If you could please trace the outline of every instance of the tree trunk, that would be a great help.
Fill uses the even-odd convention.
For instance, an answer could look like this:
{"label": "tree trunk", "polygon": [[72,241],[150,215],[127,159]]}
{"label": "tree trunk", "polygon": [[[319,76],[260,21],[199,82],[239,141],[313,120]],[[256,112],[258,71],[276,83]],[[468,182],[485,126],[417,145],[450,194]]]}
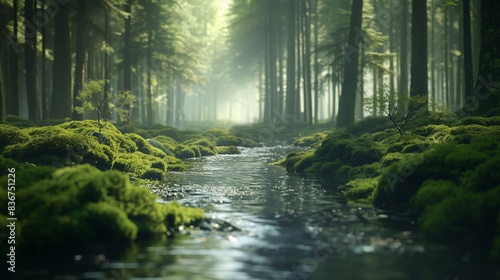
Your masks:
{"label": "tree trunk", "polygon": [[62,119],[67,117],[71,117],[72,113],[71,86],[71,60],[69,11],[70,7],[67,5],[59,5],[60,10],[55,16],[54,60],[53,65],[53,90],[51,102],[50,118],[58,119]]}
{"label": "tree trunk", "polygon": [[344,127],[350,124],[354,123],[356,92],[358,82],[359,44],[359,38],[357,38],[357,34],[361,29],[362,18],[363,0],[353,0],[351,11],[349,32],[346,53],[346,57],[344,72],[344,77],[342,85],[342,93],[339,102],[339,110],[337,120],[337,127]]}
{"label": "tree trunk", "polygon": [[10,72],[9,70],[10,89],[8,95],[6,106],[6,114],[19,116],[19,61],[18,54],[19,50],[18,39],[18,24],[17,20],[18,4],[18,0],[13,0],[13,35],[11,39],[12,41],[12,48],[10,48]]}
{"label": "tree trunk", "polygon": [[465,103],[473,100],[474,93],[473,90],[473,84],[474,80],[473,75],[472,44],[471,27],[470,0],[463,0],[463,11],[463,39],[464,61],[464,97]]}
{"label": "tree trunk", "polygon": [[432,110],[436,110],[437,100],[437,94],[438,94],[436,86],[436,69],[435,64],[436,66],[435,60],[436,62],[435,43],[435,26],[436,22],[434,14],[435,8],[434,9],[435,0],[432,0],[431,5],[431,35],[430,50],[431,54],[430,54],[432,59],[431,62],[431,90],[430,88],[432,100],[431,98],[431,104]]}
{"label": "tree trunk", "polygon": [[400,69],[398,97],[397,106],[398,110],[401,114],[405,114],[406,110],[408,95],[408,18],[409,8],[407,0],[402,0],[401,32],[400,58]]}
{"label": "tree trunk", "polygon": [[411,109],[412,111],[422,109],[427,110],[428,101],[426,99],[428,93],[427,62],[427,18],[426,1],[416,0],[412,0],[412,47],[411,70],[411,84],[410,97],[425,98],[425,100],[418,104],[412,105]]}
{"label": "tree trunk", "polygon": [[[104,94],[103,115],[106,119],[111,117],[110,112],[110,101],[113,97],[110,94],[111,85],[110,78],[111,80],[110,65],[110,57],[108,49],[107,50],[107,46],[104,51],[104,78],[105,82],[104,87]],[[109,12],[107,8],[103,8],[104,16],[104,43],[106,46],[110,43],[109,36],[109,29],[110,25],[109,18]]]}
{"label": "tree trunk", "polygon": [[[295,110],[297,114],[296,119],[301,121],[305,121],[304,116],[301,110],[301,101],[302,103],[301,94],[302,68],[302,48],[303,50],[302,41],[302,34],[303,18],[301,12],[301,6],[300,2],[299,2],[296,8],[296,19],[297,17],[296,26],[296,36],[297,40],[296,45],[297,43],[296,53],[297,57],[296,60],[297,64],[296,85],[296,92],[295,101],[296,110]],[[302,0],[298,0],[296,1],[300,1]]]}
{"label": "tree trunk", "polygon": [[319,101],[319,73],[320,69],[319,64],[319,25],[318,4],[318,0],[314,0],[314,123],[316,124],[318,123]]}
{"label": "tree trunk", "polygon": [[312,124],[312,104],[311,81],[311,33],[310,29],[311,25],[307,3],[308,0],[303,0],[302,12],[303,12],[304,23],[303,46],[304,44],[303,53],[303,57],[304,89],[304,94],[305,120],[307,124]]}
{"label": "tree trunk", "polygon": [[498,82],[498,77],[500,77],[500,68],[497,63],[500,59],[500,49],[497,44],[500,40],[500,31],[497,26],[500,26],[500,18],[497,13],[500,9],[500,1],[494,0],[482,0],[481,5],[481,46],[479,64],[478,77],[475,90],[475,98],[478,102],[477,106],[472,107],[469,111],[482,114],[486,113],[490,110],[498,106],[500,99],[500,94]]}
{"label": "tree trunk", "polygon": [[36,55],[37,35],[37,28],[31,21],[34,17],[36,2],[33,0],[26,0],[24,9],[25,23],[25,63],[26,85],[29,119],[33,121],[38,121],[39,117],[37,86],[37,74],[36,63],[37,59]]}
{"label": "tree trunk", "polygon": [[[46,61],[47,61],[46,56],[46,36],[47,38],[46,29],[46,24],[41,25],[41,37],[42,50],[41,57],[41,74],[40,78],[41,84],[40,82],[41,98],[41,113],[42,119],[48,119],[48,100],[47,85],[47,81],[46,68],[47,70]],[[40,10],[41,14],[45,14],[45,0],[42,0],[40,4]]]}
{"label": "tree trunk", "polygon": [[148,38],[147,59],[147,100],[146,117],[147,115],[146,123],[148,126],[152,126],[154,121],[153,117],[152,98],[152,42],[153,36],[151,28],[148,32]]}
{"label": "tree trunk", "polygon": [[74,120],[82,120],[83,115],[77,112],[74,107],[82,106],[81,102],[77,98],[79,93],[84,83],[84,79],[83,75],[84,69],[84,64],[86,47],[85,44],[87,15],[86,10],[86,1],[78,1],[77,17],[77,21],[76,42],[75,65],[75,69],[73,89],[73,105],[74,103],[72,118]]}
{"label": "tree trunk", "polygon": [[287,48],[287,81],[286,104],[286,116],[293,116],[289,121],[293,124],[297,113],[295,109],[295,101],[296,97],[295,88],[295,74],[296,76],[295,65],[295,18],[296,0],[288,0],[288,22],[287,29],[288,27]]}
{"label": "tree trunk", "polygon": [[124,36],[123,69],[123,90],[132,90],[131,80],[131,50],[132,46],[131,25],[131,0],[127,0],[124,7],[124,11],[130,15],[125,18]]}

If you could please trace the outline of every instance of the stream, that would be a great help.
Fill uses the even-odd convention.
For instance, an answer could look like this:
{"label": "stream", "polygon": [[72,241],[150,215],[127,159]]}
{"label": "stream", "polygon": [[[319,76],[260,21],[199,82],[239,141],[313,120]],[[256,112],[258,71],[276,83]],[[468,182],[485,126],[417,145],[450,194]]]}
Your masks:
{"label": "stream", "polygon": [[146,244],[136,244],[113,253],[102,254],[97,250],[61,259],[47,259],[32,265],[19,275],[23,279],[184,279],[323,279],[327,280],[424,279],[458,280],[469,279],[500,279],[499,269],[472,257],[467,253],[427,240],[416,232],[411,222],[394,222],[367,204],[349,203],[342,194],[338,184],[328,178],[289,173],[280,167],[268,165],[291,150],[286,147],[269,147],[265,148],[242,148],[242,155],[220,155],[190,160],[194,168],[188,172],[170,172],[168,181],[154,186],[154,192],[161,196],[160,203],[176,200],[185,205],[203,208],[209,220],[203,228],[182,229],[184,235],[169,241],[159,241]]}

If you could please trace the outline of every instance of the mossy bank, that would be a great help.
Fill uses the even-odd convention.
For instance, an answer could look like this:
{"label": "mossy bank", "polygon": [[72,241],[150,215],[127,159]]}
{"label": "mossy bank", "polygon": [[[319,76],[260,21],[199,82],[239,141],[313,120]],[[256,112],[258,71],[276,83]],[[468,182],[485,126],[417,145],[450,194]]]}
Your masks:
{"label": "mossy bank", "polygon": [[[390,214],[406,213],[415,220],[420,230],[429,236],[464,247],[478,249],[496,260],[500,260],[500,179],[498,171],[500,164],[500,117],[490,117],[446,118],[439,115],[431,115],[410,127],[405,135],[399,135],[386,118],[380,117],[367,119],[345,129],[329,133],[325,136],[317,134],[296,140],[296,144],[309,143],[311,148],[291,153],[279,163],[292,172],[320,173],[333,177],[344,183],[344,194],[351,198],[368,201]],[[313,140],[324,138],[319,143]]]}
{"label": "mossy bank", "polygon": [[[98,242],[107,244],[126,243],[141,239],[164,237],[176,231],[179,226],[197,224],[203,217],[203,210],[185,207],[177,203],[159,204],[157,198],[146,185],[144,180],[168,180],[168,171],[183,171],[191,166],[182,159],[194,157],[240,153],[239,148],[228,144],[238,144],[241,140],[250,145],[259,145],[251,140],[237,137],[224,130],[217,133],[211,130],[205,132],[181,131],[170,127],[158,126],[150,129],[128,126],[118,128],[110,123],[99,127],[96,121],[68,121],[42,126],[17,118],[9,117],[7,123],[0,124],[0,165],[2,169],[15,168],[17,181],[15,187],[17,207],[16,216],[20,218],[16,228],[18,249],[24,251],[34,250],[42,252],[81,247]],[[7,190],[0,190],[0,204],[7,205]],[[6,229],[6,207],[0,210],[1,224]],[[238,140],[230,143],[220,143],[223,136]],[[7,180],[1,172],[2,180]]]}

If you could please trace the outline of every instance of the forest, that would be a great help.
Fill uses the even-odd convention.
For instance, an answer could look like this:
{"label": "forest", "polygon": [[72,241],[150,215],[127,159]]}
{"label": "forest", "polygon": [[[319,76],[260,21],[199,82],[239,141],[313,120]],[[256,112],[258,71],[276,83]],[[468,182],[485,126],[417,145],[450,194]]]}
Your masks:
{"label": "forest", "polygon": [[364,279],[500,279],[500,173],[500,36],[499,1],[490,0],[27,0],[0,0],[0,239],[2,272],[14,279],[52,279],[60,277],[107,279],[126,279],[146,277],[181,279]]}

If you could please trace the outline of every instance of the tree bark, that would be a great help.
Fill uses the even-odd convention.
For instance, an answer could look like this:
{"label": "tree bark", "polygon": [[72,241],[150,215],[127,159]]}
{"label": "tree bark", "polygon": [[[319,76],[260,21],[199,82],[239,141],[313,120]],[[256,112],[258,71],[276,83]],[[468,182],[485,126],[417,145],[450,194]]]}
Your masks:
{"label": "tree bark", "polygon": [[474,80],[473,75],[472,45],[471,26],[470,1],[471,0],[463,0],[463,11],[463,39],[464,61],[464,100],[472,100],[474,94],[473,89],[473,84]]}
{"label": "tree bark", "polygon": [[359,60],[359,39],[357,33],[361,32],[363,0],[353,0],[352,4],[350,20],[350,25],[346,53],[346,57],[344,72],[344,77],[342,85],[342,91],[339,102],[339,110],[337,120],[337,127],[344,127],[350,124],[354,123],[356,92],[358,82]]}
{"label": "tree bark", "polygon": [[75,69],[73,89],[73,109],[72,120],[82,120],[83,116],[75,110],[75,107],[81,106],[81,102],[77,98],[79,93],[82,88],[84,81],[83,75],[84,67],[84,63],[86,47],[85,41],[86,33],[86,19],[87,15],[86,10],[86,1],[78,1],[77,20],[76,42],[75,65]]}
{"label": "tree bark", "polygon": [[72,113],[71,86],[71,58],[69,18],[69,5],[59,5],[60,10],[55,16],[55,34],[54,51],[53,74],[53,90],[51,102],[50,118],[58,119],[62,119],[67,117],[71,117]]}
{"label": "tree bark", "polygon": [[402,0],[402,6],[401,29],[401,34],[400,57],[400,65],[399,88],[398,93],[397,108],[399,108],[400,113],[405,113],[407,104],[406,100],[408,99],[408,11],[409,8],[407,0]]}
{"label": "tree bark", "polygon": [[33,121],[38,121],[39,117],[37,86],[37,73],[36,64],[37,60],[36,56],[37,34],[37,27],[32,21],[35,11],[36,4],[34,0],[26,0],[24,9],[25,35],[25,63],[26,85],[29,119]]}
{"label": "tree bark", "polygon": [[286,103],[286,115],[295,117],[289,119],[290,123],[293,123],[296,117],[297,112],[295,110],[295,100],[296,96],[295,89],[295,74],[296,76],[295,66],[295,18],[296,0],[288,0],[288,22],[287,29],[288,27],[287,48],[287,80]]}
{"label": "tree bark", "polygon": [[498,106],[500,99],[500,95],[498,79],[500,76],[500,68],[497,63],[500,59],[500,49],[497,44],[500,40],[500,31],[497,26],[500,26],[500,18],[497,13],[500,9],[500,1],[494,0],[482,0],[481,5],[481,46],[479,62],[478,78],[475,87],[475,92],[474,96],[477,103],[472,103],[473,107],[469,111],[480,114],[485,114],[490,110]]}
{"label": "tree bark", "polygon": [[153,121],[154,121],[153,117],[152,96],[152,46],[153,34],[151,28],[148,32],[148,37],[147,58],[147,95],[146,122],[148,126],[149,126],[153,125]]}
{"label": "tree bark", "polygon": [[[49,102],[47,88],[47,71],[46,61],[47,63],[46,54],[46,46],[47,40],[46,25],[44,24],[41,29],[41,33],[42,37],[41,40],[42,46],[41,69],[41,75],[40,79],[41,83],[41,97],[42,119],[48,119],[48,113],[49,108],[48,103]],[[40,6],[41,4],[41,11],[43,15],[45,12],[45,0],[42,0]]]}
{"label": "tree bark", "polygon": [[427,18],[426,1],[416,0],[412,0],[412,48],[411,71],[411,81],[410,98],[425,98],[425,101],[420,102],[419,104],[414,104],[412,101],[411,111],[414,111],[422,109],[427,110],[428,102],[426,98],[428,93],[427,62]]}
{"label": "tree bark", "polygon": [[10,85],[6,105],[6,114],[19,116],[19,61],[18,54],[19,50],[18,39],[18,24],[17,20],[18,6],[18,0],[13,0],[13,35],[11,39],[12,41],[12,48],[10,48],[10,67],[9,76]]}

